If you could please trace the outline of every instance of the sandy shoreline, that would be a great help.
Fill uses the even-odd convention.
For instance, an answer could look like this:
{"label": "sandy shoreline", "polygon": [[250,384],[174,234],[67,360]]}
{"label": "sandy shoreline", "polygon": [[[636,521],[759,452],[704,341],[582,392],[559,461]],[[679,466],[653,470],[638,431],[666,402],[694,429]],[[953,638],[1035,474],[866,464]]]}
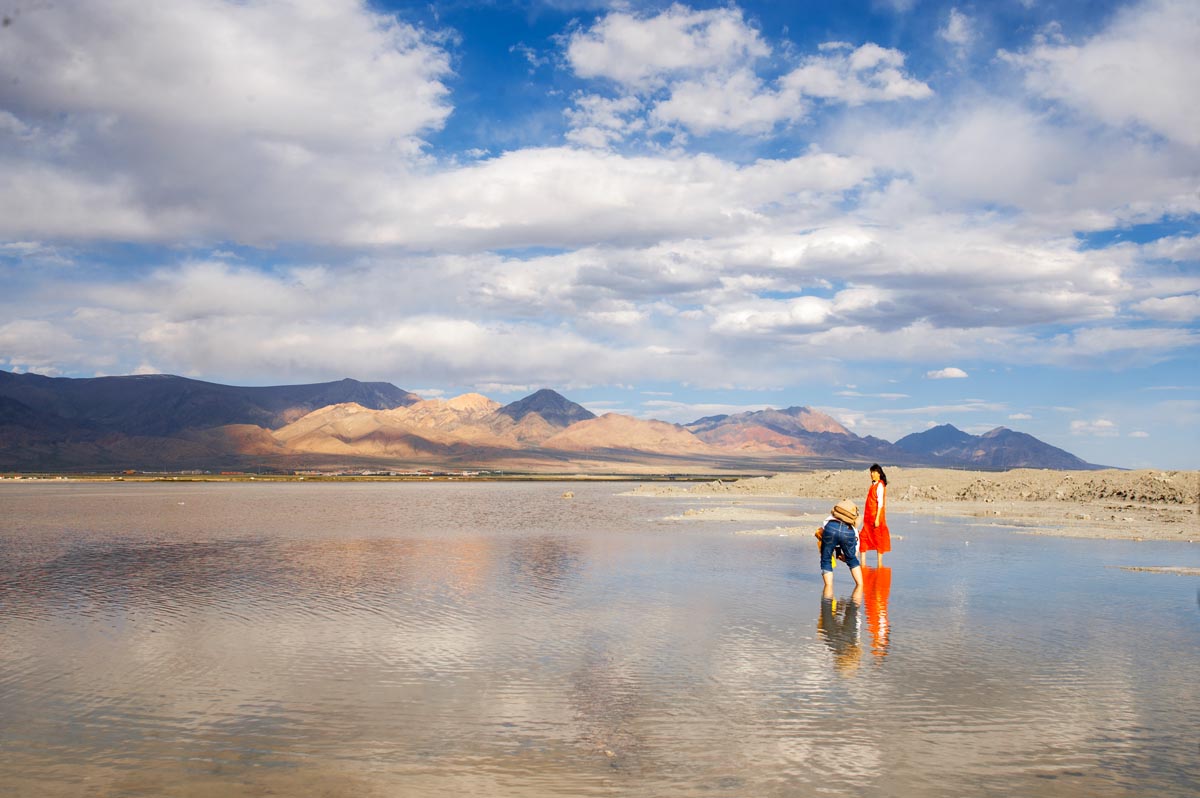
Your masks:
{"label": "sandy shoreline", "polygon": [[[888,512],[894,516],[901,514],[973,518],[990,525],[1009,527],[1024,533],[1088,538],[1200,542],[1200,472],[1151,470],[1071,472],[1024,469],[1002,472],[989,472],[889,467]],[[760,506],[746,507],[741,504],[754,498],[851,499],[861,506],[870,481],[865,470],[791,473],[726,482],[720,480],[688,486],[669,484],[643,485],[631,493],[654,496],[692,496],[704,502],[675,519],[680,520],[747,521],[746,534],[809,535],[824,516],[798,516],[782,508],[774,514],[779,524],[766,526],[773,512]]]}

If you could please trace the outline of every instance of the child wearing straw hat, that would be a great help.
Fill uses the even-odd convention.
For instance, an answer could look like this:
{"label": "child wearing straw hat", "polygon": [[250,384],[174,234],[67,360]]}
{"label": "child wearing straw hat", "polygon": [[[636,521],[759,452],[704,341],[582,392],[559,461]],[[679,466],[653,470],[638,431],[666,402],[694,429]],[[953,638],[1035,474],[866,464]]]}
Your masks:
{"label": "child wearing straw hat", "polygon": [[820,566],[824,583],[825,593],[832,595],[834,558],[844,559],[854,580],[856,593],[862,588],[863,582],[862,571],[857,554],[857,537],[855,531],[855,524],[858,514],[857,506],[850,500],[845,500],[836,504],[823,526],[818,532],[820,543]]}

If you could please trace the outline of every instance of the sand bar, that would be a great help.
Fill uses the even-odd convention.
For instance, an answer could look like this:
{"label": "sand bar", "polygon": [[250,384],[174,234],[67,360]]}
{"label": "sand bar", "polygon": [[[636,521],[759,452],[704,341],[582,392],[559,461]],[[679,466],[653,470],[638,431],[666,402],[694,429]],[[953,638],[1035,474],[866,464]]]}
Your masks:
{"label": "sand bar", "polygon": [[[1110,470],[1076,472],[1027,469],[996,472],[888,467],[888,513],[969,518],[1027,533],[1090,538],[1200,542],[1200,471]],[[836,501],[849,497],[861,506],[870,482],[865,469],[857,470],[795,472],[731,481],[716,480],[689,486],[659,483],[644,485],[632,492],[638,495],[691,496],[705,500],[705,506],[688,516],[694,520],[736,520],[739,509],[737,502],[752,497],[790,497]],[[797,517],[780,510],[776,526],[763,526],[764,510],[758,506],[744,509],[748,533],[810,535],[822,517]],[[714,506],[712,499],[729,499],[729,507]]]}

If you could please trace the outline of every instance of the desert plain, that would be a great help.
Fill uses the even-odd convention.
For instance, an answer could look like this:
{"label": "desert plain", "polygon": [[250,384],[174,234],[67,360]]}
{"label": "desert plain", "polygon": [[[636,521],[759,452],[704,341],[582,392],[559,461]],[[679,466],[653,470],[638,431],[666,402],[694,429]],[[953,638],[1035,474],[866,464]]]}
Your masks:
{"label": "desert plain", "polygon": [[[1200,471],[1119,470],[1077,471],[1018,469],[1002,472],[888,467],[887,511],[891,517],[900,514],[970,518],[1023,533],[1071,537],[1200,543]],[[835,501],[850,498],[861,510],[870,482],[866,468],[859,470],[835,470],[781,473],[771,476],[691,484],[657,483],[642,485],[633,492],[642,495],[685,495],[697,498],[697,505],[685,511],[677,520],[745,521],[745,534],[810,535],[824,519],[824,514],[800,515],[755,504],[756,499],[789,497]]]}

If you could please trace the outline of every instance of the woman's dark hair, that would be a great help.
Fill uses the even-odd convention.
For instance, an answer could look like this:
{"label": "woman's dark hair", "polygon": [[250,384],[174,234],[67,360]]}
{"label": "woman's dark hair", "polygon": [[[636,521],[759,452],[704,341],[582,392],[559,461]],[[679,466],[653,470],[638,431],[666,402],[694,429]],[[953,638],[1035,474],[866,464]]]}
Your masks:
{"label": "woman's dark hair", "polygon": [[878,472],[880,476],[880,481],[886,486],[888,482],[886,475],[884,471],[880,465],[876,463],[871,465],[869,472]]}

